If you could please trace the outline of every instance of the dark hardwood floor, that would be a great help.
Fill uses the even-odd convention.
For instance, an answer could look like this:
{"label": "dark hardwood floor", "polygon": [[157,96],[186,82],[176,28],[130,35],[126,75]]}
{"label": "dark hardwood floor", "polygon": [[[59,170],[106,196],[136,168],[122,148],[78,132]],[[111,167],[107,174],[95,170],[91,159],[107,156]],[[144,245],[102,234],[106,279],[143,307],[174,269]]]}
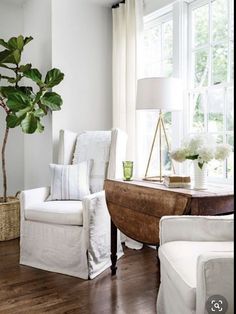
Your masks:
{"label": "dark hardwood floor", "polygon": [[156,314],[155,307],[157,292],[159,285],[159,271],[156,262],[156,251],[150,248],[145,248],[140,251],[125,249],[125,254],[117,263],[118,269],[117,276],[111,277],[109,269],[93,280],[84,280],[19,265],[19,240],[11,240],[13,241],[0,242],[0,313],[22,313],[26,314],[37,313],[64,313],[99,314]]}

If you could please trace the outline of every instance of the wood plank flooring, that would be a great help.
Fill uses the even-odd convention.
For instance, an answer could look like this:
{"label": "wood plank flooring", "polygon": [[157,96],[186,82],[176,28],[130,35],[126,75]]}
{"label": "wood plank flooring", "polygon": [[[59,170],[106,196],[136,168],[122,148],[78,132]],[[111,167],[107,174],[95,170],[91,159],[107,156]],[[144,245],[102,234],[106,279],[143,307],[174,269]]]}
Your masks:
{"label": "wood plank flooring", "polygon": [[67,313],[90,314],[156,314],[155,307],[157,292],[159,285],[159,271],[156,261],[156,251],[150,248],[145,248],[140,251],[125,249],[125,254],[117,263],[118,269],[116,277],[111,277],[110,270],[107,270],[95,279],[87,281],[72,277],[40,270],[24,266],[19,265],[19,240],[11,240],[13,241],[0,242],[0,313],[3,314],[21,313],[25,314],[44,313]]}

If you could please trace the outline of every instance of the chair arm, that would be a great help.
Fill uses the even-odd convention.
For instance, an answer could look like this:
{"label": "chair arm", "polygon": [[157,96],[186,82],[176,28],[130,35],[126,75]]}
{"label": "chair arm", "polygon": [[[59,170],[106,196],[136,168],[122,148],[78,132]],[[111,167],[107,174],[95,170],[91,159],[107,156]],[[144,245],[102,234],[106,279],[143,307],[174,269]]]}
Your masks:
{"label": "chair arm", "polygon": [[21,207],[23,210],[34,204],[45,201],[49,195],[50,193],[50,188],[48,187],[41,187],[43,188],[39,188],[28,190],[22,191],[20,194],[20,201]]}
{"label": "chair arm", "polygon": [[[97,273],[98,269],[103,269],[107,268],[110,264],[110,217],[106,203],[105,191],[95,193],[88,196],[83,199],[83,229],[84,227],[86,245],[87,249],[88,263],[90,271],[90,277],[91,279],[95,277]],[[122,249],[118,232],[117,242],[118,240],[118,256],[122,256]]]}
{"label": "chair arm", "polygon": [[161,218],[160,223],[160,244],[173,241],[232,241],[234,232],[233,233],[234,222],[233,215],[225,216],[165,216]]}
{"label": "chair arm", "polygon": [[196,300],[196,314],[208,313],[205,308],[208,298],[215,295],[219,295],[224,297],[228,303],[228,309],[227,313],[234,313],[234,289],[233,284],[234,272],[233,251],[229,251],[227,252],[210,252],[202,254],[198,259],[197,266],[197,277]]}
{"label": "chair arm", "polygon": [[101,227],[101,226],[106,224],[109,220],[109,214],[108,209],[106,204],[105,191],[101,191],[101,192],[94,193],[87,196],[82,200],[83,206],[83,225],[85,228],[89,228],[91,223],[96,225],[93,226],[95,227]]}

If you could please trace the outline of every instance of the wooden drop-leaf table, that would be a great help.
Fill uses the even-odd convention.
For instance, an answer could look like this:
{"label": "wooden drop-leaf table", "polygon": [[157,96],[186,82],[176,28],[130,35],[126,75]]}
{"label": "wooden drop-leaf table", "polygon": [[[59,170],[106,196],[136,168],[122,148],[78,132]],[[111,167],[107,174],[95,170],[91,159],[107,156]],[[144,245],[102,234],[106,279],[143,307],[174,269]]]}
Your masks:
{"label": "wooden drop-leaf table", "polygon": [[232,185],[210,184],[207,190],[196,190],[189,188],[169,188],[157,182],[151,182],[138,179],[132,181],[114,180],[105,180],[105,186],[106,200],[111,219],[111,249],[112,275],[116,274],[117,248],[117,228],[126,235],[131,238],[142,243],[152,245],[158,246],[159,242],[159,222],[161,217],[167,215],[216,215],[229,214],[234,212],[234,194]]}

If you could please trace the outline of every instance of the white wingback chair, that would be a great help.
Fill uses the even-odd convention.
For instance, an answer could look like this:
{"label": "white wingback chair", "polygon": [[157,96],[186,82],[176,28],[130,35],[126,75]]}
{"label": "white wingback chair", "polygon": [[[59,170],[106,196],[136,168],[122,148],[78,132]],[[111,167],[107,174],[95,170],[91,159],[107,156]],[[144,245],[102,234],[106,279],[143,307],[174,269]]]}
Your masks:
{"label": "white wingback chair", "polygon": [[[84,279],[93,278],[110,266],[110,219],[106,203],[103,187],[104,180],[103,173],[95,172],[91,171],[90,186],[91,194],[86,197],[81,201],[47,201],[50,194],[50,188],[46,187],[23,191],[20,196],[21,210],[20,264],[31,266],[41,269],[60,273],[78,277]],[[126,143],[126,134],[120,130],[116,129],[110,131],[88,131],[78,134],[68,131],[60,130],[58,164],[71,164],[74,159],[79,162],[84,160],[93,159],[99,168],[99,162],[104,161],[108,163],[107,168],[107,178],[113,179],[122,177],[122,161],[125,157]],[[118,244],[119,250],[118,258],[123,254],[120,240]],[[75,148],[77,156],[74,156]]]}
{"label": "white wingback chair", "polygon": [[227,216],[169,216],[163,217],[160,221],[160,241],[159,254],[161,269],[161,282],[157,300],[157,314],[207,314],[206,303],[209,297],[217,295],[223,296],[228,301],[228,309],[226,313],[230,314],[234,313],[233,272],[233,225],[234,227],[233,215]]}

